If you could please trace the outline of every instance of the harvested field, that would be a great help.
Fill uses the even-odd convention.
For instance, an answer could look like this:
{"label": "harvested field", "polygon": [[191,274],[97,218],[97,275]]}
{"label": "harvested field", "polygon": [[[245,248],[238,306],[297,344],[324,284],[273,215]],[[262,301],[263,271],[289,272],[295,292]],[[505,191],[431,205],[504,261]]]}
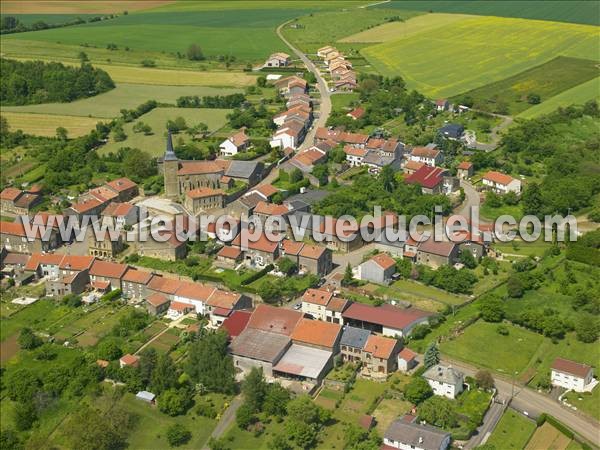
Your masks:
{"label": "harvested field", "polygon": [[3,112],[2,116],[6,118],[10,126],[11,130],[21,130],[27,134],[50,137],[56,136],[56,128],[61,127],[67,129],[69,138],[78,137],[88,134],[95,126],[99,122],[104,119],[93,117],[71,116],[64,115],[42,114],[11,112]]}
{"label": "harvested field", "polygon": [[124,11],[136,11],[148,9],[166,5],[175,1],[171,0],[133,0],[105,1],[89,0],[85,1],[59,0],[55,0],[47,1],[2,1],[2,14],[39,14],[43,13],[54,14],[91,14],[98,13],[102,14],[121,13]]}

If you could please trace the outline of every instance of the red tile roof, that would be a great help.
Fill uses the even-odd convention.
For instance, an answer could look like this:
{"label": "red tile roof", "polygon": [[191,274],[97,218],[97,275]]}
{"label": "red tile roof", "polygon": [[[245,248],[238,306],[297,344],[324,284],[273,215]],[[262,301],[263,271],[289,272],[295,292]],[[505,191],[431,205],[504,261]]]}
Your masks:
{"label": "red tile roof", "polygon": [[414,308],[401,309],[387,304],[377,307],[359,303],[352,303],[342,315],[346,321],[349,319],[368,322],[395,329],[403,329],[408,327],[416,321],[423,318],[433,315],[428,312]]}
{"label": "red tile roof", "polygon": [[440,152],[439,150],[434,149],[426,147],[414,147],[411,152],[411,156],[414,156],[426,158],[434,158],[438,156]]}
{"label": "red tile roof", "polygon": [[299,312],[287,309],[279,308],[264,304],[259,304],[253,313],[248,325],[249,328],[272,332],[285,335],[290,336],[303,315]]}
{"label": "red tile roof", "polygon": [[419,169],[425,165],[425,163],[413,160],[408,160],[404,166],[404,169],[415,171]]}
{"label": "red tile roof", "polygon": [[430,189],[434,188],[443,182],[443,177],[446,172],[446,170],[440,167],[433,167],[424,165],[412,174],[405,178],[405,182],[409,184],[417,184]]}
{"label": "red tile roof", "polygon": [[118,192],[121,192],[129,189],[134,188],[138,185],[137,184],[131,180],[127,178],[123,177],[112,181],[107,182],[106,185]]}
{"label": "red tile roof", "polygon": [[128,203],[110,202],[102,212],[103,216],[115,217],[126,216],[134,209],[134,205]]}
{"label": "red tile roof", "polygon": [[148,285],[148,287],[153,290],[164,293],[173,295],[177,291],[181,284],[180,280],[158,276],[153,276]]}
{"label": "red tile roof", "polygon": [[254,210],[254,214],[262,214],[272,216],[281,216],[289,213],[289,210],[286,206],[260,201],[256,206]]}
{"label": "red tile roof", "polygon": [[399,352],[398,357],[408,362],[413,360],[417,355],[417,353],[413,351],[406,347],[405,347]]}
{"label": "red tile roof", "polygon": [[191,310],[195,308],[192,304],[174,301],[172,301],[169,306],[169,310],[172,310],[185,313]]}
{"label": "red tile roof", "polygon": [[27,236],[25,228],[22,223],[14,222],[0,221],[0,233],[5,234],[25,237]]}
{"label": "red tile roof", "polygon": [[217,289],[213,291],[213,292],[207,300],[207,304],[213,307],[221,308],[226,309],[233,309],[241,298],[240,294],[232,292]]}
{"label": "red tile roof", "polygon": [[95,260],[96,259],[92,256],[66,255],[65,254],[60,263],[59,267],[60,269],[75,270],[81,271],[87,269],[91,267]]}
{"label": "red tile roof", "polygon": [[358,107],[356,108],[347,114],[349,116],[356,120],[356,119],[360,119],[365,113],[365,109],[361,107]]}
{"label": "red tile roof", "polygon": [[341,298],[337,297],[333,297],[329,302],[326,307],[327,310],[335,312],[342,312],[345,310],[349,303],[350,302],[346,299]]}
{"label": "red tile roof", "polygon": [[105,203],[105,201],[101,201],[95,197],[91,199],[82,201],[82,202],[75,203],[71,205],[71,209],[75,211],[80,214],[83,214]]}
{"label": "red tile roof", "polygon": [[224,168],[220,165],[212,161],[186,161],[181,163],[181,167],[178,171],[178,175],[188,175],[201,174],[216,173],[223,172]]}
{"label": "red tile roof", "polygon": [[474,166],[473,165],[471,162],[466,161],[462,161],[461,163],[457,165],[457,169],[462,170],[467,170]]}
{"label": "red tile roof", "polygon": [[17,199],[22,193],[22,191],[18,189],[12,187],[8,187],[6,188],[0,192],[0,199],[3,200],[13,201]]}
{"label": "red tile roof", "polygon": [[217,254],[217,256],[230,259],[238,259],[242,252],[240,248],[229,246],[224,246]]}
{"label": "red tile roof", "polygon": [[588,374],[591,369],[591,367],[587,365],[579,363],[569,360],[558,357],[554,361],[551,367],[553,369],[565,373],[578,376],[578,377],[585,378]]}
{"label": "red tile roof", "polygon": [[193,199],[209,197],[216,196],[221,196],[225,195],[224,191],[220,189],[213,189],[205,187],[203,188],[199,188],[191,190],[186,193],[187,196]]}
{"label": "red tile roof", "polygon": [[395,260],[388,255],[383,253],[373,256],[370,260],[374,262],[380,267],[385,270],[395,266],[396,263]]}
{"label": "red tile roof", "polygon": [[127,270],[128,266],[124,264],[100,260],[95,260],[92,265],[90,269],[90,275],[111,278],[116,278],[121,279]]}
{"label": "red tile roof", "polygon": [[241,311],[237,310],[232,312],[232,314],[223,321],[222,328],[226,331],[230,338],[234,338],[238,336],[246,327],[251,317],[252,313],[248,311]]}
{"label": "red tile roof", "polygon": [[160,306],[169,302],[168,298],[162,294],[158,293],[153,293],[147,297],[146,301],[153,306],[156,307]]}
{"label": "red tile roof", "polygon": [[279,190],[270,184],[263,184],[258,186],[257,186],[252,190],[258,192],[264,196],[268,198],[279,192]]}
{"label": "red tile roof", "polygon": [[299,254],[305,244],[303,242],[299,242],[288,239],[285,239],[281,241],[282,247],[283,252],[287,255],[293,255],[295,256]]}
{"label": "red tile roof", "polygon": [[434,241],[432,238],[430,238],[420,243],[418,250],[427,253],[446,257],[450,256],[456,245],[452,242],[441,241],[439,242]]}
{"label": "red tile roof", "polygon": [[135,356],[130,354],[126,354],[120,358],[120,362],[121,362],[125,365],[131,365],[135,366],[139,363],[139,358]]}
{"label": "red tile roof", "polygon": [[291,335],[292,340],[313,345],[317,345],[330,348],[334,346],[340,334],[342,327],[338,324],[331,323],[318,320],[305,319],[301,319],[298,323]]}
{"label": "red tile roof", "polygon": [[63,255],[59,254],[50,254],[34,253],[29,260],[25,266],[25,270],[37,270],[40,264],[54,265],[58,266],[62,260]]}
{"label": "red tile roof", "polygon": [[[247,249],[255,250],[273,254],[277,250],[279,242],[273,242],[268,239],[264,233],[262,233],[255,242],[248,239],[247,244]],[[251,234],[246,230],[236,236],[232,242],[232,246],[241,247],[241,242],[242,234],[245,234],[248,238]],[[245,250],[246,248],[241,249]]]}
{"label": "red tile roof", "polygon": [[59,224],[63,223],[65,219],[64,215],[58,214],[54,214],[46,212],[37,212],[33,217],[31,221],[33,225],[47,226],[51,226],[53,228],[58,228]]}
{"label": "red tile roof", "polygon": [[151,272],[144,271],[133,268],[129,268],[123,276],[122,281],[132,282],[133,283],[143,284],[147,285],[153,276]]}
{"label": "red tile roof", "polygon": [[482,179],[491,181],[497,184],[506,185],[510,184],[514,179],[514,178],[506,174],[500,172],[494,171],[488,171],[482,178]]}
{"label": "red tile roof", "polygon": [[331,292],[325,290],[317,289],[309,289],[303,294],[302,301],[305,302],[325,306],[329,303],[333,296]]}
{"label": "red tile roof", "polygon": [[199,283],[195,283],[186,281],[181,281],[179,287],[175,293],[176,296],[205,302],[208,300],[215,290],[215,288],[211,286]]}
{"label": "red tile roof", "polygon": [[364,351],[370,353],[377,358],[387,359],[391,357],[394,350],[398,342],[396,339],[375,335],[371,334],[368,339],[364,348]]}
{"label": "red tile roof", "polygon": [[316,245],[305,244],[300,252],[300,256],[306,258],[313,259],[317,260],[328,250],[324,247]]}
{"label": "red tile roof", "polygon": [[103,202],[118,198],[118,193],[111,189],[106,186],[101,186],[96,188],[89,190],[89,194],[93,195],[97,199]]}
{"label": "red tile roof", "polygon": [[363,157],[367,154],[369,150],[365,149],[357,148],[350,145],[346,145],[344,148],[344,151],[346,155],[354,156],[359,157]]}

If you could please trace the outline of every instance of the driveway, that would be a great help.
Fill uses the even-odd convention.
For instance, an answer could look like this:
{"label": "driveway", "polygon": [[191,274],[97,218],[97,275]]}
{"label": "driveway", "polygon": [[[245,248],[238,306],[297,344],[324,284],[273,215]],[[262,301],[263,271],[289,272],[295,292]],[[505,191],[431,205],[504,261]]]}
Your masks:
{"label": "driveway", "polygon": [[[465,193],[465,199],[463,203],[454,210],[454,213],[465,217],[470,218],[470,214],[472,207],[476,206],[480,207],[481,200],[480,199],[480,194],[476,190],[472,184],[465,180],[460,180],[460,187],[462,187]],[[479,220],[481,221],[481,217]]]}
{"label": "driveway", "polygon": [[[234,398],[229,406],[225,411],[217,425],[211,434],[210,438],[219,439],[230,427],[233,423],[235,419],[236,413],[239,408],[243,403],[242,395],[238,395],[238,396]],[[207,446],[208,442],[203,446],[202,450],[209,450],[209,447]]]}

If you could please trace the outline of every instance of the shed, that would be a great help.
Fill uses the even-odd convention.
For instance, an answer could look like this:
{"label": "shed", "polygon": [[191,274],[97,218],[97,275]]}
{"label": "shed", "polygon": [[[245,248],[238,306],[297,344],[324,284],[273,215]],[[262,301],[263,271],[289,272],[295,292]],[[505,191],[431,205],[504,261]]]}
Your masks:
{"label": "shed", "polygon": [[148,403],[154,404],[156,396],[152,393],[147,391],[139,391],[136,395],[136,399],[144,401]]}

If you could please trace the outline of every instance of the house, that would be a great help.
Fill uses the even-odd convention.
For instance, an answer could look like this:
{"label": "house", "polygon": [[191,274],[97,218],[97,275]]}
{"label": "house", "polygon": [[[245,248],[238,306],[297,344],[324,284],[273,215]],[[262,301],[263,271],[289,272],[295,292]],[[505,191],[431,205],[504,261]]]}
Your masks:
{"label": "house", "polygon": [[418,363],[416,359],[417,354],[405,346],[398,354],[398,370],[405,373],[409,371],[417,365]]}
{"label": "house", "polygon": [[312,318],[323,321],[326,320],[326,307],[333,297],[333,293],[325,290],[309,288],[311,289],[306,290],[302,298],[302,312]]}
{"label": "house", "polygon": [[[286,225],[284,218],[289,212],[288,206],[271,203],[268,203],[264,201],[260,201],[254,209],[254,216],[260,220],[264,230],[270,232],[280,232],[285,231]],[[268,224],[267,222],[270,217],[272,224]]]}
{"label": "house", "polygon": [[[29,254],[50,251],[60,246],[60,237],[56,228],[46,228],[42,236],[42,229],[29,224],[25,225],[19,222],[12,222],[0,221],[0,245],[10,252],[23,253]],[[32,231],[31,235],[28,231]]]}
{"label": "house", "polygon": [[404,182],[408,184],[413,184],[421,186],[421,190],[423,194],[436,195],[442,193],[444,186],[444,178],[447,173],[446,169],[427,165],[423,165],[413,173],[404,178]]}
{"label": "house", "polygon": [[194,311],[194,306],[190,304],[177,301],[171,301],[167,310],[167,317],[172,320],[176,320]]}
{"label": "house", "polygon": [[133,268],[129,268],[122,277],[121,282],[122,296],[127,299],[140,300],[147,297],[149,293],[148,289],[148,285],[154,275],[153,273]]}
{"label": "house", "polygon": [[116,238],[112,238],[109,232],[104,235],[96,235],[90,227],[87,231],[88,255],[98,257],[109,259],[113,259],[124,249],[123,236],[121,233]]}
{"label": "house", "polygon": [[562,358],[556,358],[551,367],[551,385],[560,387],[577,392],[582,392],[591,391],[597,383],[593,377],[593,370],[590,366]]}
{"label": "house", "polygon": [[191,190],[186,193],[184,203],[186,209],[195,215],[212,210],[224,208],[225,202],[225,193],[220,189],[214,189],[206,187]]}
{"label": "house", "polygon": [[169,309],[170,302],[169,298],[162,294],[158,293],[151,293],[146,299],[146,308],[149,314],[157,316],[165,312]]}
{"label": "house", "polygon": [[348,307],[342,314],[344,323],[359,328],[363,328],[385,336],[398,337],[408,336],[414,327],[419,324],[427,323],[432,314],[428,312],[413,307],[401,309],[390,304],[385,304],[379,307],[358,303],[352,303]]}
{"label": "house", "polygon": [[333,47],[328,45],[320,48],[317,51],[317,56],[320,58],[325,58],[329,52],[338,51]]}
{"label": "house", "polygon": [[370,334],[363,349],[363,361],[362,374],[367,376],[376,377],[386,376],[397,369],[397,356],[402,346],[401,342],[397,339]]}
{"label": "house", "polygon": [[279,53],[274,53],[269,56],[266,61],[263,67],[287,67],[290,63],[290,55],[282,52],[277,52]]}
{"label": "house", "polygon": [[445,111],[449,109],[450,105],[447,99],[439,99],[435,101],[436,110],[440,112]]}
{"label": "house", "polygon": [[126,202],[136,197],[139,193],[138,185],[134,182],[126,177],[121,178],[107,182],[105,185],[106,187],[116,193],[120,202]]}
{"label": "house", "polygon": [[331,249],[316,245],[304,244],[298,256],[298,263],[300,271],[309,272],[321,276],[325,276],[331,271],[333,266]]}
{"label": "house", "polygon": [[273,121],[277,126],[281,126],[288,120],[292,118],[297,118],[305,123],[312,120],[312,111],[310,105],[301,103],[285,111],[280,113],[273,116]]}
{"label": "house", "polygon": [[221,156],[231,156],[235,155],[240,152],[245,151],[249,147],[250,143],[250,138],[246,135],[244,127],[237,132],[233,134],[226,139],[221,143],[219,147]]}
{"label": "house", "polygon": [[103,224],[107,221],[115,228],[123,228],[126,226],[130,227],[139,222],[139,208],[136,206],[129,203],[117,202],[110,202],[101,213]]}
{"label": "house", "polygon": [[363,350],[371,334],[369,330],[345,325],[342,334],[340,341],[340,345],[341,357],[343,362],[356,363],[361,362],[363,357]]}
{"label": "house", "polygon": [[63,211],[65,216],[76,216],[80,222],[84,216],[98,216],[108,204],[110,200],[103,201],[96,198],[91,198],[89,199],[74,203]]}
{"label": "house", "polygon": [[305,93],[308,85],[306,80],[297,76],[293,75],[288,77],[282,78],[278,80],[274,83],[275,88],[283,95],[288,96]]}
{"label": "house", "polygon": [[293,343],[329,351],[335,354],[338,352],[342,328],[339,324],[335,324],[322,321],[304,318],[299,321],[291,335]]}
{"label": "house", "polygon": [[292,120],[287,120],[281,127],[276,130],[270,142],[271,147],[276,148],[291,148],[295,150],[301,143],[303,141],[306,134],[306,124],[309,122],[302,123]]}
{"label": "house", "polygon": [[339,79],[334,82],[335,89],[345,91],[352,91],[358,87],[357,82],[351,79]]}
{"label": "house", "polygon": [[246,327],[253,312],[240,310],[235,310],[225,319],[221,325],[221,329],[225,331],[229,335],[230,340],[234,339],[242,333]]}
{"label": "house", "polygon": [[388,255],[384,253],[379,253],[358,266],[358,279],[370,281],[381,284],[388,284],[391,282],[392,276],[396,271],[396,261]]}
{"label": "house", "polygon": [[412,418],[401,418],[393,421],[384,433],[383,446],[386,450],[390,449],[413,450],[445,450],[449,447],[451,439],[451,434],[435,427],[418,423]]}
{"label": "house", "polygon": [[337,324],[343,325],[343,319],[342,315],[351,302],[343,298],[333,297],[326,306],[325,313],[325,321]]}
{"label": "house", "polygon": [[178,237],[175,231],[170,231],[166,230],[158,234],[161,240],[154,239],[151,234],[146,241],[140,240],[136,241],[137,253],[141,256],[148,256],[169,261],[173,261],[185,258],[187,251],[186,241],[183,237]]}
{"label": "house", "polygon": [[303,315],[299,312],[291,310],[279,308],[264,304],[259,304],[256,308],[248,324],[248,328],[260,330],[290,336]]}
{"label": "house", "polygon": [[463,125],[458,124],[454,124],[450,123],[445,125],[438,130],[439,135],[447,139],[456,141],[461,139],[465,130]]}
{"label": "house", "polygon": [[427,146],[423,147],[414,147],[410,154],[410,160],[423,163],[429,166],[434,167],[440,165],[443,161],[443,154],[438,150],[432,146]]}
{"label": "house", "polygon": [[217,289],[212,292],[206,302],[206,310],[209,316],[210,324],[214,327],[219,327],[227,317],[228,317],[236,310],[248,309],[252,307],[252,299],[245,295]]}
{"label": "house", "polygon": [[120,368],[123,368],[127,366],[137,367],[139,363],[139,358],[136,356],[130,354],[126,354],[120,358],[119,361]]}
{"label": "house", "polygon": [[23,191],[12,187],[8,187],[0,192],[0,207],[2,211],[12,213],[18,215],[26,215],[30,213],[33,207],[40,203],[42,201],[42,197],[39,192],[31,192]]}
{"label": "house", "polygon": [[333,50],[335,51],[328,52],[326,56],[324,57],[324,61],[327,66],[329,66],[330,62],[342,56],[337,50]]}
{"label": "house", "polygon": [[320,241],[324,241],[327,247],[335,251],[346,252],[350,252],[359,248],[364,244],[358,226],[354,227],[353,225],[343,221],[339,222],[339,231],[338,228],[338,219],[327,216],[326,217],[316,216],[322,219],[318,225],[315,232],[315,237]]}
{"label": "house", "polygon": [[191,305],[192,309],[196,314],[205,315],[209,313],[208,301],[211,296],[216,290],[216,288],[210,285],[206,285],[201,283],[184,281],[178,281],[177,288],[173,295],[173,301],[184,304]]}
{"label": "house", "polygon": [[33,253],[25,265],[23,270],[34,273],[36,277],[40,278],[45,277],[54,278],[59,276],[59,266],[64,256],[64,255],[49,253]]}
{"label": "house", "polygon": [[437,242],[430,238],[420,243],[417,250],[416,261],[419,264],[423,264],[435,269],[444,265],[452,265],[458,258],[459,248],[455,243],[443,241]]}
{"label": "house", "polygon": [[255,186],[262,178],[264,167],[264,163],[255,161],[240,161],[234,160],[232,161],[228,161],[228,166],[224,174],[227,177],[245,183],[249,186]]}
{"label": "house", "polygon": [[406,175],[410,175],[414,174],[417,170],[424,166],[425,164],[420,162],[409,159],[403,166],[403,170]]}
{"label": "house", "polygon": [[242,248],[241,240],[242,234],[247,234],[247,230],[243,230],[232,242],[232,246],[239,248],[244,252],[244,263],[251,267],[263,268],[270,264],[273,264],[279,256],[279,243],[270,241],[263,232],[255,242],[247,238],[247,246]]}
{"label": "house", "polygon": [[326,152],[315,146],[300,152],[293,156],[290,160],[290,164],[301,170],[302,172],[309,173],[314,169],[314,166],[325,161],[327,157]]}
{"label": "house", "polygon": [[58,278],[47,279],[45,283],[46,296],[51,297],[62,297],[71,294],[78,295],[83,293],[86,289],[90,282],[88,269],[84,270],[57,277]]}
{"label": "house", "polygon": [[463,161],[457,165],[457,178],[463,180],[468,179],[472,177],[474,172],[474,167],[472,163],[467,161]]}
{"label": "house", "polygon": [[95,258],[89,270],[89,273],[91,282],[102,281],[109,282],[112,289],[121,289],[122,285],[122,278],[128,270],[128,266],[124,264],[100,260]]}
{"label": "house", "polygon": [[517,194],[521,193],[521,181],[501,172],[493,171],[488,171],[482,178],[482,184],[498,194],[505,194],[509,192],[513,192]]}
{"label": "house", "polygon": [[453,399],[463,391],[464,379],[463,373],[450,366],[445,366],[440,364],[436,364],[425,371],[422,376],[428,383],[431,387],[435,395],[442,396]]}
{"label": "house", "polygon": [[361,107],[357,107],[345,115],[349,117],[354,120],[357,120],[363,117],[365,113],[366,112],[364,108]]}
{"label": "house", "polygon": [[344,148],[344,152],[346,155],[346,160],[350,166],[354,167],[355,166],[362,166],[364,159],[369,152],[369,150],[364,148],[357,148],[347,144]]}
{"label": "house", "polygon": [[216,263],[220,263],[218,265],[224,266],[228,268],[234,267],[238,265],[242,261],[243,257],[243,253],[241,249],[237,247],[228,246],[224,246],[217,252],[216,257]]}

